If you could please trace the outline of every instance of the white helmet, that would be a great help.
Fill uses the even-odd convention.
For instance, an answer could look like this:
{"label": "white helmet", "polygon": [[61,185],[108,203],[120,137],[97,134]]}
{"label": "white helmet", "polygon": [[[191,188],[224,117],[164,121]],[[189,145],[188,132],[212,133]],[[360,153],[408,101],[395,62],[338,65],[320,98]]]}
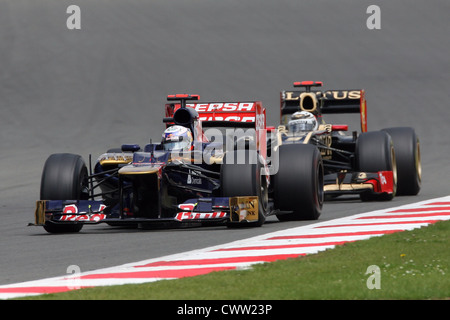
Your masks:
{"label": "white helmet", "polygon": [[165,130],[162,136],[162,143],[164,150],[170,151],[171,150],[191,150],[193,147],[193,138],[192,134],[189,129],[185,127],[177,125],[173,125]]}
{"label": "white helmet", "polygon": [[299,111],[292,114],[291,118],[288,123],[288,127],[290,132],[296,133],[300,132],[311,131],[317,130],[318,126],[318,123],[315,117],[312,113],[305,111]]}

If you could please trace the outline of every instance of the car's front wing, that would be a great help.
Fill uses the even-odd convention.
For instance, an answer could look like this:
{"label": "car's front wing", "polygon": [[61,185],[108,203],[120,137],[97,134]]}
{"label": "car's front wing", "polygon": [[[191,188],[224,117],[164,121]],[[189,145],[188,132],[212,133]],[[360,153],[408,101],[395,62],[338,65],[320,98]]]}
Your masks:
{"label": "car's front wing", "polygon": [[162,222],[225,222],[234,223],[258,221],[258,197],[252,196],[246,197],[220,197],[191,199],[177,206],[176,214],[172,217],[156,218],[134,217],[128,213],[111,213],[112,211],[103,201],[89,200],[40,200],[36,202],[35,219],[34,225],[42,226],[47,223],[60,224],[85,224],[112,223],[128,224]]}
{"label": "car's front wing", "polygon": [[330,195],[353,194],[357,193],[369,192],[375,194],[394,194],[394,171],[378,171],[380,172],[370,173],[365,172],[339,173],[326,176],[324,180],[324,193]]}

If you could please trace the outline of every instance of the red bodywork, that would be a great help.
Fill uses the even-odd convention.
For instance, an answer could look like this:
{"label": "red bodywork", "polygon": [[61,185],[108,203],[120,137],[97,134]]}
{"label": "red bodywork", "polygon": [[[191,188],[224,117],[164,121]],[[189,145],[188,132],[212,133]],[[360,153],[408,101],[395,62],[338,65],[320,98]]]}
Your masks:
{"label": "red bodywork", "polygon": [[[266,111],[260,101],[246,101],[242,102],[215,102],[193,103],[186,103],[185,107],[194,109],[199,115],[198,120],[195,126],[194,139],[201,142],[209,142],[203,133],[203,127],[223,126],[241,128],[254,128],[256,132],[256,145],[261,154],[265,159],[266,153]],[[169,104],[165,104],[165,117],[171,118],[177,110],[181,108],[181,103]],[[170,95],[175,98],[179,96],[186,96],[184,95]],[[193,95],[185,95],[192,97]]]}

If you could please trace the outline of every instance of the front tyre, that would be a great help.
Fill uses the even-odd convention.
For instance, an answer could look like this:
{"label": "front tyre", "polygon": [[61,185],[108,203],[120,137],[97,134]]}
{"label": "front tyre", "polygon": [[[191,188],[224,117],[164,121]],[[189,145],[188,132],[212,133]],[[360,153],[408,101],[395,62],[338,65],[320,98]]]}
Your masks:
{"label": "front tyre", "polygon": [[323,181],[324,172],[322,159],[318,148],[313,145],[305,144],[289,144],[279,146],[279,164],[278,171],[274,176],[274,196],[275,208],[281,211],[291,211],[291,213],[278,214],[277,217],[280,221],[305,220],[317,220],[320,216],[324,200]]}
{"label": "front tyre", "polygon": [[[245,227],[245,225],[259,227],[264,224],[268,210],[268,188],[266,176],[261,174],[261,170],[262,166],[258,158],[258,154],[254,151],[244,150],[235,151],[227,153],[224,158],[224,162],[221,167],[221,191],[223,197],[254,196],[258,196],[258,221],[240,225]],[[239,226],[240,224],[231,223],[227,226],[232,227]]]}
{"label": "front tyre", "polygon": [[[86,166],[81,156],[67,153],[52,154],[45,163],[41,179],[40,200],[88,200],[88,174]],[[55,233],[78,232],[82,229],[83,224],[57,224],[47,221],[44,226],[45,230],[50,233]]]}
{"label": "front tyre", "polygon": [[421,178],[422,174],[420,154],[420,146],[419,139],[412,127],[398,127],[383,129],[385,131],[391,136],[394,146],[397,165],[397,175],[398,179],[397,184],[397,195],[417,195],[421,188]]}
{"label": "front tyre", "polygon": [[391,200],[395,197],[397,186],[397,171],[396,156],[392,140],[389,134],[383,131],[376,131],[372,132],[366,132],[359,135],[356,145],[356,157],[357,167],[359,171],[364,172],[393,171],[393,193],[391,194],[384,193],[380,194],[374,194],[370,192],[365,192],[360,195],[362,201],[387,201]]}

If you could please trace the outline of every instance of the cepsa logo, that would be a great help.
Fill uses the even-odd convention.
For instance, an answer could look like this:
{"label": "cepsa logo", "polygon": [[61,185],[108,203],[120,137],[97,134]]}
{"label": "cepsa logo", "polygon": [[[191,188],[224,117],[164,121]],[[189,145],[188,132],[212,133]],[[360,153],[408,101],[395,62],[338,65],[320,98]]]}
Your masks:
{"label": "cepsa logo", "polygon": [[255,111],[255,103],[251,102],[244,102],[242,103],[236,102],[234,103],[207,103],[191,104],[187,104],[188,107],[192,107],[198,112],[226,112],[241,111],[250,112]]}
{"label": "cepsa logo", "polygon": [[227,121],[246,122],[255,122],[255,117],[253,116],[247,116],[236,114],[238,115],[231,115],[227,116],[223,114],[219,115],[205,116],[201,116],[198,118],[202,121]]}
{"label": "cepsa logo", "polygon": [[255,103],[251,102],[234,102],[236,103],[231,102],[229,103],[209,103],[189,104],[186,105],[195,109],[200,115],[200,121],[226,121],[249,122],[255,122],[255,113],[256,107]]}

